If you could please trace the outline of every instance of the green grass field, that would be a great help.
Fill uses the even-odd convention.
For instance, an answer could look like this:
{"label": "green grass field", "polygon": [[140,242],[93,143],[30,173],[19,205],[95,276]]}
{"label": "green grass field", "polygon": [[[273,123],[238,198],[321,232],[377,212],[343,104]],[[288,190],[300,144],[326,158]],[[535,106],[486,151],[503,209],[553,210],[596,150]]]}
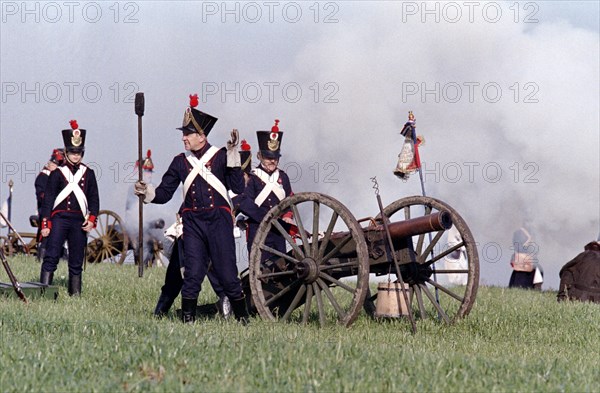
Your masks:
{"label": "green grass field", "polygon": [[[334,326],[326,328],[267,322],[254,318],[248,327],[220,319],[202,320],[190,327],[174,319],[156,320],[151,316],[166,270],[152,267],[140,280],[135,266],[89,265],[83,277],[83,297],[69,298],[66,291],[67,264],[61,261],[54,281],[61,288],[58,300],[37,299],[26,305],[16,298],[0,298],[0,391],[88,392],[173,391],[238,392],[272,391],[313,392],[364,392],[433,391],[512,392],[535,391],[600,392],[600,304],[557,303],[555,292],[536,292],[489,287],[480,288],[475,306],[469,316],[452,326],[433,320],[418,321],[415,336],[406,321],[375,322],[364,314],[349,328]],[[15,257],[9,261],[19,281],[38,281],[39,265],[33,258]],[[208,289],[201,293],[200,303],[214,302],[216,296]],[[3,271],[0,276],[2,282],[9,282]]]}

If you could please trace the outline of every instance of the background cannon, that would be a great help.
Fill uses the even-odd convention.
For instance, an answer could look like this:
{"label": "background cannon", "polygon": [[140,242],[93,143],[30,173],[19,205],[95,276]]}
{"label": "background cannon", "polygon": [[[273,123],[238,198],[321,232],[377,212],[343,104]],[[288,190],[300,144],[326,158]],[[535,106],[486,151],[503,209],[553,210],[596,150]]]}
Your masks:
{"label": "background cannon", "polygon": [[[388,221],[393,240],[393,252],[398,260],[402,279],[409,287],[411,313],[418,318],[436,318],[449,323],[468,314],[474,303],[479,280],[479,265],[476,245],[468,226],[459,214],[447,204],[434,198],[415,196],[397,200],[383,209],[383,215],[357,220],[344,205],[330,196],[311,192],[297,194],[285,199],[267,214],[261,223],[251,249],[248,274],[243,276],[252,293],[252,305],[264,319],[306,323],[318,320],[321,325],[334,322],[349,326],[358,316],[362,308],[373,315],[378,293],[372,294],[369,285],[369,277],[383,276],[383,280],[397,281],[396,271],[393,259],[386,249],[386,235],[382,225],[384,219]],[[292,239],[277,219],[287,209],[292,209],[300,235]],[[264,244],[269,231],[276,231],[286,238],[288,251],[283,254]],[[458,251],[462,252],[466,263],[460,267],[449,267],[441,262],[448,256]],[[451,275],[463,278],[463,285],[454,285],[446,278]],[[447,238],[450,230],[459,235],[451,241]]]}
{"label": "background cannon", "polygon": [[[88,241],[86,251],[86,262],[92,263],[108,262],[118,264],[123,264],[127,258],[129,250],[135,249],[125,228],[123,219],[115,212],[108,210],[100,210],[97,219],[97,225],[88,235]],[[37,255],[38,250],[37,233],[33,232],[18,232],[19,237],[16,232],[11,232],[6,236],[0,236],[0,245],[6,255],[10,256],[21,253],[26,253],[26,250],[21,239],[23,239],[26,245],[30,255]],[[161,257],[162,249],[162,242],[153,239],[149,239],[152,243],[149,247],[152,254],[150,263],[152,263]],[[153,228],[160,228],[164,227],[164,221],[158,220],[147,224]],[[30,216],[30,222],[31,226],[38,227],[37,216]]]}
{"label": "background cannon", "polygon": [[[130,236],[123,221],[120,216],[113,212],[108,210],[100,210],[96,227],[88,234],[87,257],[87,261],[91,263],[96,263],[106,261],[122,265],[133,252],[128,252],[137,248],[137,241]],[[158,219],[144,224],[145,232],[144,240],[146,243],[148,255],[145,258],[145,263],[152,266],[157,260],[162,260],[163,242],[148,233],[152,230],[160,230],[161,235],[165,224],[164,220]],[[133,258],[132,262],[137,263],[137,259]]]}

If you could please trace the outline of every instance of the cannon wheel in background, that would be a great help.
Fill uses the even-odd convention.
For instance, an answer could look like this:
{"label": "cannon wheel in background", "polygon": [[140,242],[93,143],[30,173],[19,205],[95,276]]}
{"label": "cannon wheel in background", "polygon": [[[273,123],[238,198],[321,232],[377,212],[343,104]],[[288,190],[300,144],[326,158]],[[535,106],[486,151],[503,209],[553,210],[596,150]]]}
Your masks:
{"label": "cannon wheel in background", "polygon": [[[316,320],[323,326],[329,323],[338,323],[347,327],[356,319],[361,310],[368,289],[369,269],[369,260],[367,247],[361,227],[354,217],[346,207],[334,198],[319,193],[307,192],[294,195],[285,199],[269,211],[259,226],[256,237],[253,242],[249,259],[249,278],[254,306],[263,319],[305,323]],[[294,219],[299,231],[299,235],[295,242],[276,219],[289,209],[294,213]],[[265,241],[270,231],[284,235],[289,253],[283,254],[266,246]],[[349,280],[341,280],[339,270],[343,268],[353,272],[357,276]],[[277,263],[268,260],[261,262],[263,252],[270,252],[278,256]],[[342,252],[353,254],[355,258],[345,259],[341,264],[339,258]],[[337,225],[339,231],[346,232],[346,236],[332,232]],[[309,241],[319,237],[319,241]]]}
{"label": "cannon wheel in background", "polygon": [[105,261],[118,264],[122,264],[125,260],[129,243],[128,237],[124,228],[123,222],[119,215],[109,210],[101,210],[98,214],[96,227],[88,234],[87,255],[87,262],[92,263],[99,263]]}
{"label": "cannon wheel in background", "polygon": [[[414,196],[398,200],[387,206],[384,210],[384,214],[393,222],[419,217],[444,210],[450,213],[453,225],[460,235],[460,241],[456,244],[449,244],[443,235],[450,231],[440,231],[429,234],[425,234],[413,237],[413,243],[419,268],[424,268],[438,262],[435,266],[435,274],[430,277],[424,277],[411,285],[413,310],[420,319],[434,316],[449,323],[467,315],[470,311],[475,301],[479,280],[479,259],[475,241],[464,219],[449,205],[434,198],[419,196]],[[442,262],[446,256],[454,252],[462,252],[467,262],[466,268],[450,267],[443,266]],[[466,283],[462,285],[450,285],[449,277],[466,279]],[[371,303],[376,299],[376,295],[366,299],[365,310],[375,310]]]}

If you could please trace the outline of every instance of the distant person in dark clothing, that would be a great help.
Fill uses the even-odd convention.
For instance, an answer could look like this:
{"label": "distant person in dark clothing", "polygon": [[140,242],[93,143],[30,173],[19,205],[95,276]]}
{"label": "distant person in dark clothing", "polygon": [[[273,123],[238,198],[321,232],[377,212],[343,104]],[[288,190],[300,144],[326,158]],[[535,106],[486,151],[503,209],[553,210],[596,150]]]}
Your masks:
{"label": "distant person in dark clothing", "polygon": [[594,241],[589,243],[584,247],[584,251],[563,266],[559,273],[560,281],[559,291],[557,297],[557,301],[572,300],[589,301],[591,302],[600,303],[600,241]]}

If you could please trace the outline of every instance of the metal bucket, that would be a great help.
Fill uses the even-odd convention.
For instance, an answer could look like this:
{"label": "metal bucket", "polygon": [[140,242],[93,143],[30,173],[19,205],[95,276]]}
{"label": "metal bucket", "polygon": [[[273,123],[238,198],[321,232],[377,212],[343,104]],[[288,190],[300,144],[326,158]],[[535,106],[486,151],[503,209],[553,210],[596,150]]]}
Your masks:
{"label": "metal bucket", "polygon": [[[408,315],[408,309],[406,305],[402,288],[400,283],[384,282],[378,284],[378,292],[376,306],[375,317],[382,318],[398,318],[404,315]],[[412,291],[408,284],[403,284],[410,302]]]}

